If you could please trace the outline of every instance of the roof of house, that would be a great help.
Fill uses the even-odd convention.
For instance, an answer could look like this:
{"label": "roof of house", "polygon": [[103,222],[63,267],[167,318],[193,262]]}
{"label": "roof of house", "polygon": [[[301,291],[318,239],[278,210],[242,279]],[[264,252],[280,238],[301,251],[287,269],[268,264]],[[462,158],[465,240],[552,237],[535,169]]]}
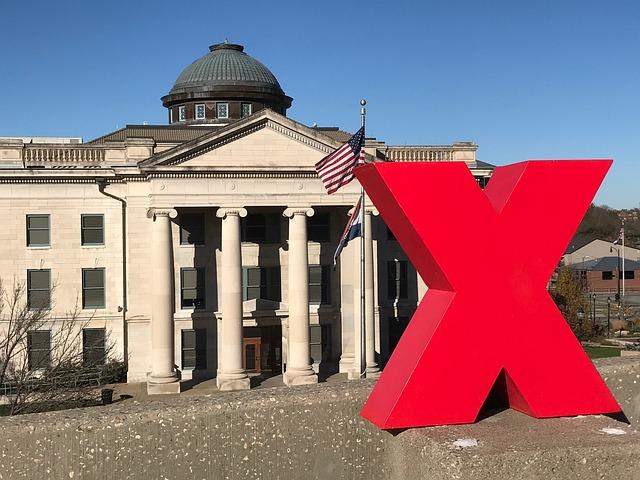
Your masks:
{"label": "roof of house", "polygon": [[[568,266],[571,268],[577,270],[611,271],[616,271],[619,267],[617,256],[608,256],[598,259],[575,263]],[[628,259],[626,259],[624,267],[625,271],[633,271],[640,270],[640,262]]]}
{"label": "roof of house", "polygon": [[565,252],[565,254],[570,254],[583,247],[588,244],[597,239],[593,234],[577,233],[572,239],[570,243]]}

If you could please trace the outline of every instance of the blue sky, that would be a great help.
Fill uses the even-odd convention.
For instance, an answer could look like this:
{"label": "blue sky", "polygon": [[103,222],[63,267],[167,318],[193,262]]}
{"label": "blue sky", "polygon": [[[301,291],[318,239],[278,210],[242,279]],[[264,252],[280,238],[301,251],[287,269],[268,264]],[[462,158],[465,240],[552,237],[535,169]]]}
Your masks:
{"label": "blue sky", "polygon": [[612,158],[616,161],[595,200],[621,209],[640,206],[639,134],[640,130],[640,2],[628,0],[602,1],[436,1],[298,2],[132,1],[86,2],[58,1],[4,2],[0,7],[0,86],[2,93],[0,136],[23,135],[80,136],[88,140],[129,123],[166,123],[166,113],[160,101],[184,67],[208,51],[208,45],[225,40],[245,45],[246,51],[270,67],[294,102],[288,116],[305,124],[334,125],[353,132],[358,126],[358,99],[368,99],[368,136],[376,136],[391,144],[433,144],[472,140],[479,144],[478,158],[498,165],[532,158]]}

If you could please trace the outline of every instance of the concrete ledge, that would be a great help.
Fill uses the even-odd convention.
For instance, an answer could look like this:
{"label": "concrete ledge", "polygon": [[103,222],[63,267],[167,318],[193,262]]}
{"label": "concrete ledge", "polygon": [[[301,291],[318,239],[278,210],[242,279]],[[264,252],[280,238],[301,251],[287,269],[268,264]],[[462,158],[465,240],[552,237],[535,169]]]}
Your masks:
{"label": "concrete ledge", "polygon": [[504,411],[472,425],[408,430],[395,435],[378,430],[357,415],[373,384],[372,380],[335,384],[266,389],[201,396],[181,396],[171,399],[136,402],[130,400],[109,406],[0,419],[0,478],[95,479],[183,478],[210,479],[423,479],[471,478],[476,479],[519,478],[640,479],[640,435],[637,430],[640,411],[640,361],[636,358],[598,361],[599,368],[632,422],[631,426],[604,416],[536,420],[512,411]]}

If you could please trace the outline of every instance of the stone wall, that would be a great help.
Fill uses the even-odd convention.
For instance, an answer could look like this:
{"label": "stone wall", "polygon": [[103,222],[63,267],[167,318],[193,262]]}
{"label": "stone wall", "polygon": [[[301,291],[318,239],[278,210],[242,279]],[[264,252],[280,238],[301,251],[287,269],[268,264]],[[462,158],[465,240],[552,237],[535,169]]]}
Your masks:
{"label": "stone wall", "polygon": [[110,406],[0,419],[0,478],[95,479],[338,479],[559,478],[629,479],[640,478],[640,435],[637,430],[640,413],[640,359],[632,358],[602,361],[599,368],[631,421],[629,425],[605,416],[536,420],[511,411],[504,411],[471,425],[415,429],[393,434],[381,431],[359,417],[358,412],[373,383],[369,381],[287,388],[268,388],[250,391],[174,398],[144,402],[123,401]]}

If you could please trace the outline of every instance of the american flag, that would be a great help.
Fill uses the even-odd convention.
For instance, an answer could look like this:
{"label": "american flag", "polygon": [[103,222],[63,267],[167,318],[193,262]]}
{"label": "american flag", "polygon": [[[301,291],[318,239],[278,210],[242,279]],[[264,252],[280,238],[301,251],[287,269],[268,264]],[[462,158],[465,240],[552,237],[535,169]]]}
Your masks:
{"label": "american flag", "polygon": [[316,163],[315,168],[325,187],[328,194],[334,193],[341,187],[351,182],[354,178],[353,171],[356,166],[364,163],[364,126],[358,130],[348,142],[331,154]]}

